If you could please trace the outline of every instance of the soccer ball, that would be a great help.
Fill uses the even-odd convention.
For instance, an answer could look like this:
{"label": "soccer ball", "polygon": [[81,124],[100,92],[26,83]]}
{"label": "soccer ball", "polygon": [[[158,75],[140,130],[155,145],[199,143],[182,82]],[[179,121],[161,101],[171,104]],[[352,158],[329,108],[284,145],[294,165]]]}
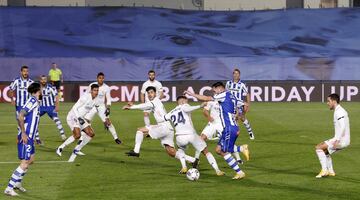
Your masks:
{"label": "soccer ball", "polygon": [[192,168],[188,170],[186,174],[187,179],[191,181],[195,181],[199,179],[200,175],[200,173],[196,168]]}

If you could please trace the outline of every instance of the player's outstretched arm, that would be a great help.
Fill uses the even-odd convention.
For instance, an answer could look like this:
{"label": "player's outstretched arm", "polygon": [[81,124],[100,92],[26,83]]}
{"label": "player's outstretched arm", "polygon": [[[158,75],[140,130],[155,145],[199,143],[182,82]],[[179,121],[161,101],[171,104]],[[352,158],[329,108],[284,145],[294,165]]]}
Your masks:
{"label": "player's outstretched arm", "polygon": [[197,99],[203,101],[212,101],[213,99],[213,97],[209,96],[202,95],[193,93],[188,91],[185,91],[184,94],[195,97]]}
{"label": "player's outstretched arm", "polygon": [[145,103],[135,105],[132,105],[132,103],[129,103],[122,108],[125,110],[135,109],[144,110],[148,110],[153,108],[154,106],[152,102],[149,102]]}

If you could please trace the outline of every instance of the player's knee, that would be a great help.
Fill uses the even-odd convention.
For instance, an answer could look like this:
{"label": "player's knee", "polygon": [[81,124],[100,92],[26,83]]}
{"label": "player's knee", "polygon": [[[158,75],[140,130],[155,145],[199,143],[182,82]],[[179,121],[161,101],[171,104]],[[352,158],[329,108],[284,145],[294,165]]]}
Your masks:
{"label": "player's knee", "polygon": [[205,155],[209,153],[209,152],[207,148],[207,147],[201,152]]}
{"label": "player's knee", "polygon": [[176,153],[175,149],[167,145],[165,147],[167,152],[169,156],[174,157],[175,157]]}
{"label": "player's knee", "polygon": [[220,148],[218,146],[217,148],[216,146],[215,151],[218,155],[222,155],[220,154],[222,153]]}

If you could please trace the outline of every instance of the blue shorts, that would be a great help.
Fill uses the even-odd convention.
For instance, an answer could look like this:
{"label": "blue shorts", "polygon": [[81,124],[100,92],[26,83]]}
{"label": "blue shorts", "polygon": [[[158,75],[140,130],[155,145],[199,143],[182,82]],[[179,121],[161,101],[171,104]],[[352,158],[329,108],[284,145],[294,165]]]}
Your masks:
{"label": "blue shorts", "polygon": [[32,139],[28,139],[28,140],[27,144],[25,144],[21,141],[20,143],[21,135],[19,135],[18,138],[18,142],[17,146],[18,150],[18,158],[21,160],[30,160],[31,156],[31,155],[35,154],[35,150],[34,141]]}
{"label": "blue shorts", "polygon": [[220,139],[219,140],[218,145],[220,145],[223,152],[228,152],[233,153],[234,151],[234,147],[236,140],[238,136],[237,132],[239,131],[239,127],[237,126],[227,126],[229,127],[225,127],[222,133],[222,135]]}
{"label": "blue shorts", "polygon": [[16,120],[18,120],[18,116],[22,108],[22,106],[15,106],[16,114],[15,112],[16,116]]}
{"label": "blue shorts", "polygon": [[40,116],[44,116],[42,115],[47,114],[52,120],[54,117],[58,117],[58,113],[55,110],[55,106],[50,106],[52,107],[40,107]]}

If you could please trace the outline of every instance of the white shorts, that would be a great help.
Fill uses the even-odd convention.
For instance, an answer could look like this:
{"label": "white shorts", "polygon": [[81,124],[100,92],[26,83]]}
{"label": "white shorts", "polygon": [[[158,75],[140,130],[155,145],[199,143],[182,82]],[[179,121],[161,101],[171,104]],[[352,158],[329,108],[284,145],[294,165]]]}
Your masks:
{"label": "white shorts", "polygon": [[325,141],[325,142],[327,145],[328,146],[328,150],[329,154],[332,154],[347,147],[348,145],[349,147],[350,142],[340,140],[339,144],[337,145],[339,146],[334,147],[334,145],[333,145],[336,140],[337,139],[333,138],[331,139]]}
{"label": "white shorts", "polygon": [[90,126],[90,125],[86,119],[85,122],[83,125],[79,125],[81,124],[79,123],[77,117],[76,119],[76,115],[72,112],[69,112],[67,116],[67,123],[71,130],[72,132],[74,129],[75,128],[80,128],[82,130],[87,127]]}
{"label": "white shorts", "polygon": [[213,123],[209,122],[206,126],[201,133],[202,134],[203,134],[208,138],[206,139],[211,139],[216,137],[217,135],[217,133],[222,133],[223,129],[222,125],[219,123]]}
{"label": "white shorts", "polygon": [[177,146],[181,149],[185,150],[188,144],[190,143],[196,150],[200,152],[204,150],[207,146],[205,142],[205,141],[202,140],[200,136],[195,133],[193,134],[176,135],[176,140]]}
{"label": "white shorts", "polygon": [[106,108],[105,104],[102,104],[97,107],[93,107],[91,111],[90,112],[86,114],[84,118],[90,121],[92,121],[96,113],[97,113],[97,114],[104,123],[108,117],[105,114]]}
{"label": "white shorts", "polygon": [[169,122],[165,122],[155,125],[146,126],[146,128],[149,130],[149,134],[152,139],[158,139],[162,142],[161,143],[163,146],[168,145],[172,147],[176,147],[174,145],[174,132],[172,127]]}

